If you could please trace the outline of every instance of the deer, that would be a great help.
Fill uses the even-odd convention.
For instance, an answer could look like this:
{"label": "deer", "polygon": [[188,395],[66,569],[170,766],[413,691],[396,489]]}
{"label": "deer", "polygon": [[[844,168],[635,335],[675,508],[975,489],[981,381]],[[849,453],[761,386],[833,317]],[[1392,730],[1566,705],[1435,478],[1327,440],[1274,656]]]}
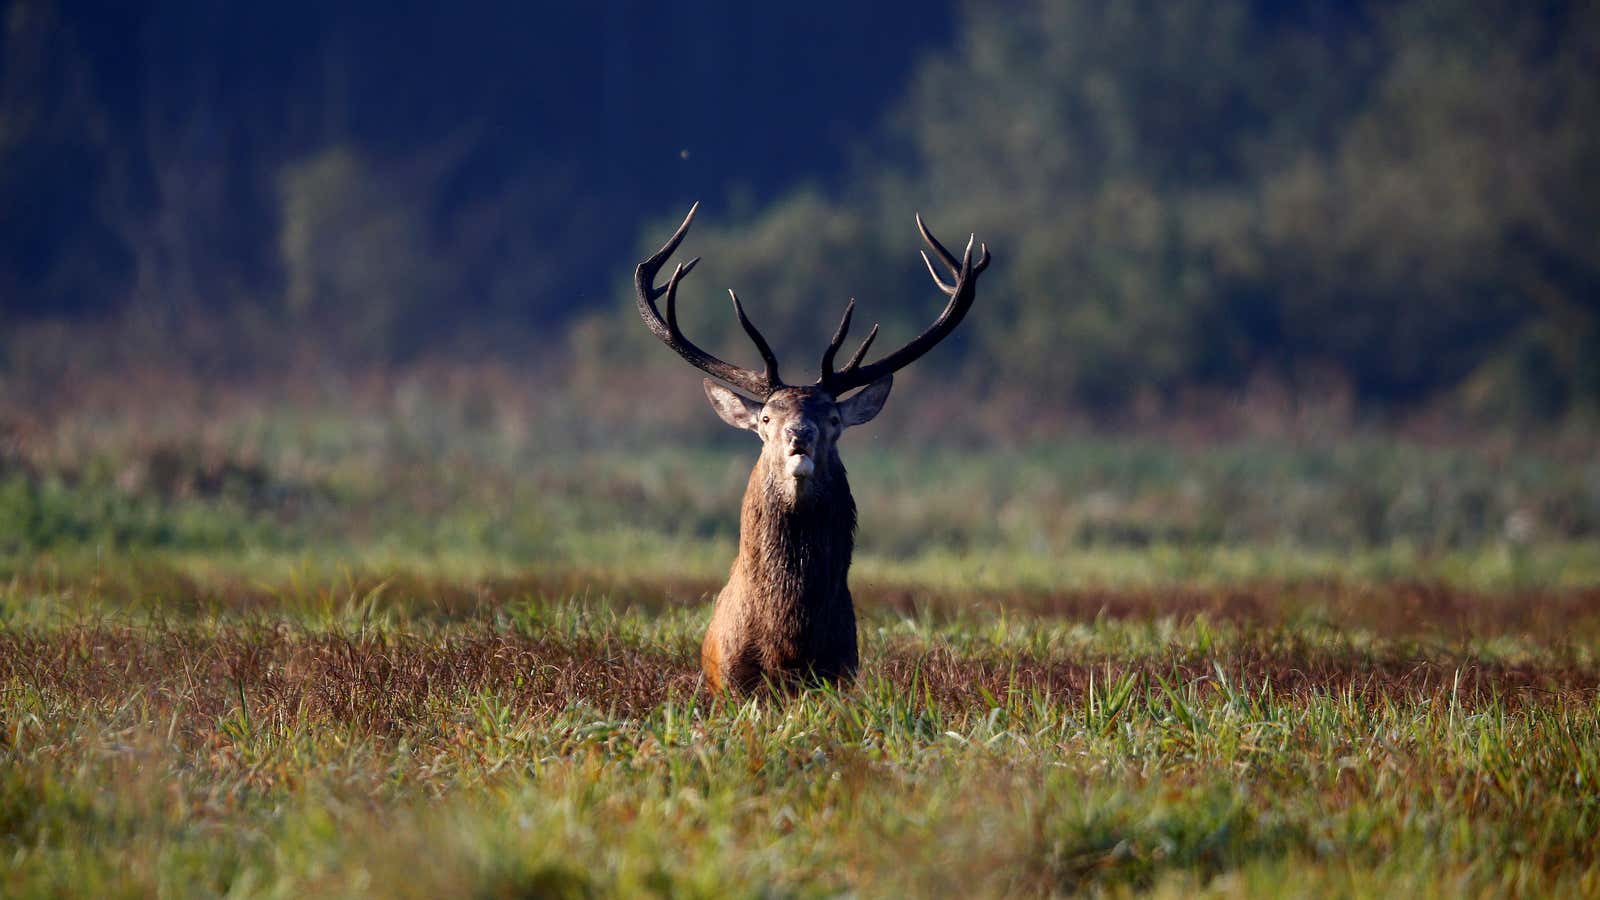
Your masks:
{"label": "deer", "polygon": [[761,372],[727,363],[695,345],[683,334],[676,317],[677,288],[701,258],[676,265],[665,285],[657,285],[658,274],[686,237],[700,204],[695,203],[668,242],[636,267],[637,308],[648,329],[684,360],[707,375],[702,385],[714,411],[728,426],[756,433],[763,447],[748,480],[741,507],[738,552],[725,585],[717,595],[701,649],[702,677],[713,693],[751,694],[763,688],[849,684],[859,665],[854,604],[848,584],[858,514],[837,446],[843,430],[871,422],[884,407],[896,373],[926,354],[958,328],[974,302],[977,279],[991,261],[985,244],[974,259],[972,235],[959,261],[916,216],[921,237],[948,272],[943,278],[926,251],[921,255],[935,284],[948,300],[934,323],[910,342],[870,364],[862,363],[880,328],[875,323],[841,369],[834,362],[847,337],[856,302],[852,297],[820,361],[820,378],[812,385],[789,385],[781,379],[777,357],[730,288],[734,314],[764,362]]}

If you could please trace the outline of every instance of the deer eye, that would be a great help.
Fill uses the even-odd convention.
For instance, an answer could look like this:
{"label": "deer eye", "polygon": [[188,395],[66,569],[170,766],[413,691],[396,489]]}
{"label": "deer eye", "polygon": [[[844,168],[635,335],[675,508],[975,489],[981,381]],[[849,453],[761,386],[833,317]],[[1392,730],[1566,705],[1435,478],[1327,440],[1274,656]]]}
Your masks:
{"label": "deer eye", "polygon": [[764,423],[770,423],[770,415],[763,415],[761,421]]}

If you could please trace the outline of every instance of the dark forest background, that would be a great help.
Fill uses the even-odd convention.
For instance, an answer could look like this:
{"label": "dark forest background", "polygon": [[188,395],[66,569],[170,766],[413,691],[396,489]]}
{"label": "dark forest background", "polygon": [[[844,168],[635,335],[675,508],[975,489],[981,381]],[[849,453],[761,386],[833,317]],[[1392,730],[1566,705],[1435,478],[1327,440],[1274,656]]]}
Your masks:
{"label": "dark forest background", "polygon": [[685,253],[707,259],[685,285],[685,328],[705,344],[749,361],[722,290],[736,287],[793,372],[809,369],[851,295],[889,348],[931,320],[941,301],[922,271],[912,213],[919,210],[950,244],[975,231],[996,254],[969,324],[923,366],[975,393],[1025,395],[1036,407],[1118,418],[1131,409],[1164,414],[1206,397],[1265,391],[1328,398],[1364,416],[1435,411],[1488,422],[1594,422],[1600,404],[1600,6],[1586,3],[1467,0],[1288,4],[1258,0],[916,4],[385,4],[71,3],[0,3],[0,368],[42,383],[85,372],[161,365],[240,379],[299,368],[383,368],[441,359],[499,359],[558,371],[567,390],[680,365],[644,331],[632,309],[630,270],[697,198],[705,203]]}

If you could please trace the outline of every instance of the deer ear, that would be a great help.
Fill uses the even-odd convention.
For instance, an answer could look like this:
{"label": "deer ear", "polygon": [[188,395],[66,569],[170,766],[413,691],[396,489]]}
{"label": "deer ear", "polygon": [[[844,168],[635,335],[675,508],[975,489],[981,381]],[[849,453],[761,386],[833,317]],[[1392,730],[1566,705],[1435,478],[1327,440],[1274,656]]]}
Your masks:
{"label": "deer ear", "polygon": [[892,374],[879,379],[837,405],[844,425],[848,427],[864,424],[876,417],[883,407],[891,390],[893,378]]}
{"label": "deer ear", "polygon": [[713,408],[722,420],[733,427],[755,431],[763,404],[747,399],[710,379],[703,379],[703,386]]}

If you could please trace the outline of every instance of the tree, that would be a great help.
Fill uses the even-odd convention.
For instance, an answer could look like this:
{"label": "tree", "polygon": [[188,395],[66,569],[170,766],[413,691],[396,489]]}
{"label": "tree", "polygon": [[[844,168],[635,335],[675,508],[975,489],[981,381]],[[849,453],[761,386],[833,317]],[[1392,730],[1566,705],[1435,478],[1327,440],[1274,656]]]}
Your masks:
{"label": "tree", "polygon": [[[1459,396],[1487,412],[1551,415],[1597,405],[1600,365],[1586,348],[1600,332],[1600,217],[1594,214],[1600,155],[1595,149],[1597,13],[1579,3],[1543,8],[1453,0],[1418,0],[1352,11],[1334,3],[1297,8],[1292,14],[1245,1],[1036,0],[996,16],[976,3],[966,10],[955,47],[927,57],[881,135],[863,151],[853,184],[836,194],[791,196],[714,238],[707,264],[757,283],[774,276],[771,308],[752,302],[752,311],[799,323],[817,316],[817,300],[898,271],[910,209],[979,232],[997,251],[972,339],[987,372],[1042,399],[1113,412],[1140,399],[1177,397],[1185,387],[1232,387],[1262,373],[1292,385],[1307,373],[1337,372],[1368,404],[1395,406]],[[920,323],[924,301],[896,276],[879,282],[861,312]],[[831,256],[866,263],[851,274],[782,249],[833,229]]]}

